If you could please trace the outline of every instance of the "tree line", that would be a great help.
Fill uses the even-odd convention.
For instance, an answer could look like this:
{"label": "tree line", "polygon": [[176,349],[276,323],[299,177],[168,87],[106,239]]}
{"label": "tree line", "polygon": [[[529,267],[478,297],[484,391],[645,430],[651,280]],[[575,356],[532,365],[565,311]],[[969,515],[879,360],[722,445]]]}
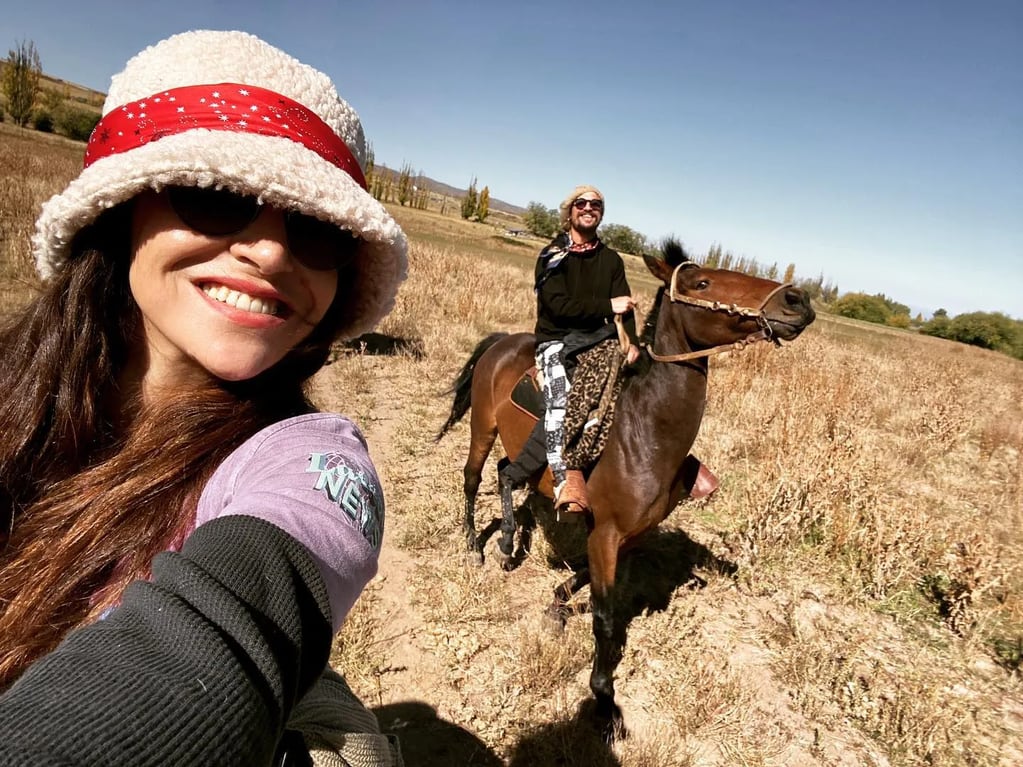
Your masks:
{"label": "tree line", "polygon": [[71,103],[69,89],[66,85],[63,92],[42,86],[42,67],[40,55],[32,41],[22,41],[9,51],[7,59],[1,63],[3,70],[0,80],[0,90],[4,97],[4,109],[0,110],[0,122],[8,117],[19,127],[32,127],[39,131],[60,134],[79,141],[86,141],[100,118],[99,112],[75,106]]}

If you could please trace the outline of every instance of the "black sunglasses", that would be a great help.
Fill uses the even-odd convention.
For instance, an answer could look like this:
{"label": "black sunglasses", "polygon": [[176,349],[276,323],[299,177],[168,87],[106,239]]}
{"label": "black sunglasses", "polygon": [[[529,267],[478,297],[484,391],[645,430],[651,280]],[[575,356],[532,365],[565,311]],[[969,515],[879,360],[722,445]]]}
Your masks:
{"label": "black sunglasses", "polygon": [[589,205],[594,211],[603,211],[604,207],[604,202],[600,199],[587,199],[579,198],[573,201],[573,207],[577,210],[584,210]]}
{"label": "black sunglasses", "polygon": [[[185,225],[197,232],[210,237],[225,237],[244,231],[259,215],[263,207],[255,197],[240,195],[223,189],[173,186],[166,189],[170,206]],[[358,246],[358,237],[348,231],[310,216],[287,210],[285,214],[285,226],[289,252],[306,267],[319,271],[343,268],[352,261]]]}

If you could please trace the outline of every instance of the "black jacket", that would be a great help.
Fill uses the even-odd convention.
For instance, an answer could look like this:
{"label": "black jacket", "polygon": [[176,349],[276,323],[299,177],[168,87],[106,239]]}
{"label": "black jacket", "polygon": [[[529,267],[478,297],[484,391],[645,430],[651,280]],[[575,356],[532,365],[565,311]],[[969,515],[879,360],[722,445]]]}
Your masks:
{"label": "black jacket", "polygon": [[[570,333],[591,333],[601,330],[614,319],[610,299],[617,296],[631,295],[622,258],[617,252],[601,243],[593,250],[582,252],[568,252],[556,266],[550,268],[551,258],[545,254],[550,252],[551,247],[567,241],[562,234],[541,253],[535,268],[537,303],[537,319],[534,332],[538,343],[562,339]],[[625,326],[631,339],[636,339],[635,316],[630,312],[624,316]]]}

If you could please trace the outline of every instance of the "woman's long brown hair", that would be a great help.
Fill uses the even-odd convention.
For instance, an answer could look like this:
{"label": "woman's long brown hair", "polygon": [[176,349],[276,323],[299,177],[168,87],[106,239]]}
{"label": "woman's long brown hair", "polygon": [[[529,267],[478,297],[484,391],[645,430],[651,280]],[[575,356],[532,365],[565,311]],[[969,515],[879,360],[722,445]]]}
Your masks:
{"label": "woman's long brown hair", "polygon": [[130,203],[107,212],[77,238],[68,262],[47,289],[0,333],[0,659],[0,691],[11,684],[30,662],[55,647],[66,633],[117,601],[129,581],[148,575],[153,557],[190,528],[201,489],[219,463],[235,448],[265,425],[312,409],[304,393],[304,382],[323,365],[350,303],[343,287],[356,281],[339,277],[336,300],[310,336],[270,370],[247,382],[228,384],[214,380],[200,390],[184,392],[131,413],[117,387],[140,316],[128,289]]}

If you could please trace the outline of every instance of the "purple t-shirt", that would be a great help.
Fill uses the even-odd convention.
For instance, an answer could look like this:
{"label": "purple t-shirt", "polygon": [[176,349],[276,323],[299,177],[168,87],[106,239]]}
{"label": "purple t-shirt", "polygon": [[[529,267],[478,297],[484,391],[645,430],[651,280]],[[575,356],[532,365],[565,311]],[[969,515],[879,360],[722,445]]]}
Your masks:
{"label": "purple t-shirt", "polygon": [[359,595],[376,572],[384,525],[384,503],[381,486],[362,434],[350,420],[336,414],[316,413],[291,418],[266,427],[237,448],[217,469],[203,491],[197,507],[196,526],[226,515],[246,515],[265,520],[284,530],[308,548],[324,576],[330,600],[333,627],[336,632]]}

